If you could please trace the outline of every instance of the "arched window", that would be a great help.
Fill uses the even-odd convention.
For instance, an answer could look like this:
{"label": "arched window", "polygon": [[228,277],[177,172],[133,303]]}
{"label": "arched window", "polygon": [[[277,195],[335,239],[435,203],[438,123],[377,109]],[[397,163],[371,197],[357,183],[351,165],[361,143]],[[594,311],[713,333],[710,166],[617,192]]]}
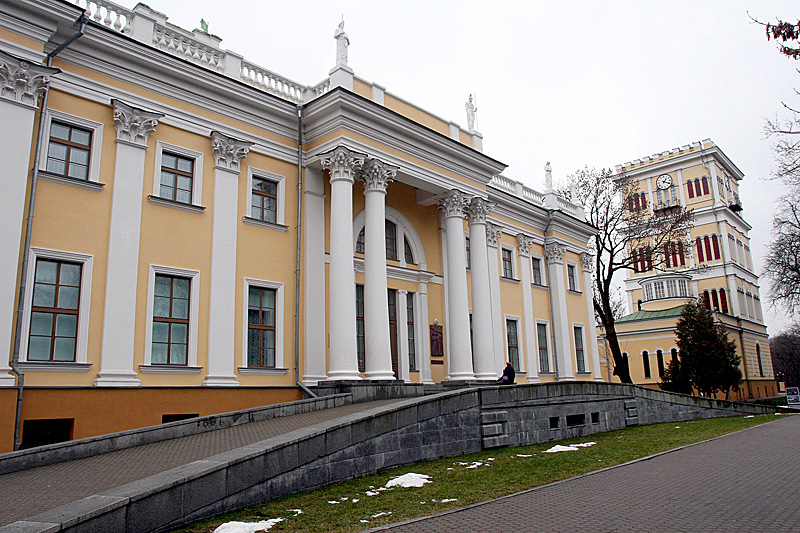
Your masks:
{"label": "arched window", "polygon": [[662,350],[658,349],[656,353],[657,357],[657,363],[659,375],[659,378],[663,378],[665,368],[664,365],[663,354]]}
{"label": "arched window", "polygon": [[677,245],[678,250],[678,254],[681,266],[685,266],[685,259],[683,247],[683,242],[678,242],[678,247]]}
{"label": "arched window", "polygon": [[702,176],[702,184],[703,194],[709,194],[709,187],[708,180],[706,176]]}
{"label": "arched window", "polygon": [[650,379],[651,377],[650,365],[649,354],[647,350],[642,352],[643,363],[644,375],[645,379]]}
{"label": "arched window", "polygon": [[672,266],[671,263],[670,244],[665,242],[664,247],[664,254],[666,267],[669,268]]}
{"label": "arched window", "polygon": [[756,345],[756,352],[759,370],[760,377],[764,377],[764,373],[763,368],[760,346],[757,342]]}
{"label": "arched window", "polygon": [[697,254],[698,258],[698,262],[703,262],[704,260],[703,250],[702,243],[702,239],[701,237],[697,237],[696,242]]}
{"label": "arched window", "polygon": [[641,209],[647,209],[647,202],[646,195],[643,191],[640,195],[641,199]]}
{"label": "arched window", "polygon": [[676,348],[672,348],[671,351],[671,358],[672,362],[676,364],[679,362],[678,357],[678,352]]}
{"label": "arched window", "polygon": [[713,248],[714,254],[714,258],[716,259],[720,259],[720,250],[719,243],[717,235],[712,235],[712,239],[711,237]]}
{"label": "arched window", "polygon": [[628,207],[630,212],[633,212],[634,210],[634,198],[633,196],[629,196],[628,201]]}
{"label": "arched window", "polygon": [[408,264],[416,264],[414,258],[412,249],[407,237],[404,236],[404,250],[405,262]]}
{"label": "arched window", "polygon": [[363,254],[365,253],[364,234],[364,228],[362,228],[358,236],[356,243],[355,252],[358,253]]}
{"label": "arched window", "polygon": [[636,211],[639,211],[640,209],[639,195],[635,194],[634,194],[633,198],[634,202],[634,207]]}
{"label": "arched window", "polygon": [[639,272],[639,260],[638,253],[637,249],[634,248],[631,252],[631,260],[633,267],[634,272]]}
{"label": "arched window", "polygon": [[695,179],[694,181],[695,189],[696,196],[700,197],[702,193],[701,190],[700,180],[699,179]]}
{"label": "arched window", "polygon": [[702,304],[708,309],[710,309],[710,299],[709,292],[710,291],[706,290],[703,292],[702,299]]}
{"label": "arched window", "polygon": [[397,226],[392,222],[386,219],[385,224],[385,232],[386,254],[386,258],[392,260],[398,260],[397,245]]}
{"label": "arched window", "polygon": [[719,293],[721,306],[721,311],[724,313],[728,313],[728,306],[726,293],[725,289],[720,289]]}
{"label": "arched window", "polygon": [[704,240],[704,246],[706,254],[705,253],[706,257],[709,262],[712,258],[712,253],[710,240],[708,236],[705,236],[703,240]]}
{"label": "arched window", "polygon": [[643,270],[649,270],[648,271],[653,269],[652,260],[652,251],[649,245],[644,248],[644,255],[646,263],[646,269],[644,267]]}
{"label": "arched window", "polygon": [[711,291],[711,294],[713,309],[719,311],[719,304],[717,295],[717,291],[715,289]]}
{"label": "arched window", "polygon": [[695,194],[694,195],[694,190],[692,181],[687,181],[687,185],[688,195],[689,199],[694,198]]}

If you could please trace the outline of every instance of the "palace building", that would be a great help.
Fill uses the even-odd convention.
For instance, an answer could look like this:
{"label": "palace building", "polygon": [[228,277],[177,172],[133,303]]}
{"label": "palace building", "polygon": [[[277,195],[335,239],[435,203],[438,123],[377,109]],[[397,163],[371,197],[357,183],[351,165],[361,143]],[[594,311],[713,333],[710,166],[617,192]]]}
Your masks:
{"label": "palace building", "polygon": [[0,144],[3,148],[0,250],[0,342],[9,356],[0,360],[0,451],[11,450],[15,441],[31,446],[299,398],[319,382],[362,380],[433,384],[447,381],[496,380],[508,359],[517,370],[517,381],[603,380],[594,332],[588,242],[596,230],[585,222],[582,209],[551,189],[538,192],[502,174],[507,166],[482,151],[482,135],[474,129],[474,109],[467,104],[467,127],[439,117],[358,76],[347,62],[349,39],[342,24],[335,33],[336,61],[330,73],[312,86],[292,81],[220,46],[221,39],[200,29],[189,31],[169,23],[167,16],[141,3],[131,9],[108,1],[10,0],[0,4]]}
{"label": "palace building", "polygon": [[[675,333],[675,325],[685,302],[690,299],[700,299],[713,310],[716,321],[724,326],[730,339],[736,344],[744,380],[732,397],[737,399],[772,396],[778,393],[772,367],[768,335],[763,319],[757,276],[754,271],[748,234],[751,227],[745,220],[738,184],[745,176],[717,145],[708,139],[616,166],[616,174],[635,181],[639,190],[626,199],[629,210],[648,210],[656,216],[682,205],[694,213],[694,223],[684,242],[670,243],[661,250],[629,250],[635,260],[633,271],[628,270],[625,285],[628,314],[616,321],[616,328],[622,352],[628,359],[634,384],[657,387],[668,361],[678,357]],[[613,361],[600,332],[599,344],[605,375],[609,381],[619,381],[612,373]],[[650,254],[664,254],[659,268],[654,268]]]}

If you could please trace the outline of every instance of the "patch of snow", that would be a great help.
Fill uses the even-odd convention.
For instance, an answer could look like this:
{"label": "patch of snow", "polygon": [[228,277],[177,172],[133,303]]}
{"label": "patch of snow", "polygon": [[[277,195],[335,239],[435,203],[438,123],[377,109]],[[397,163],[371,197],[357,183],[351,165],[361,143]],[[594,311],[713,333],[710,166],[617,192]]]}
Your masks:
{"label": "patch of snow", "polygon": [[395,486],[408,488],[415,487],[421,487],[430,482],[431,477],[423,474],[408,473],[401,476],[394,478],[387,483],[384,489]]}
{"label": "patch of snow", "polygon": [[341,496],[340,501],[346,501],[350,498],[346,497],[342,497]]}
{"label": "patch of snow", "polygon": [[335,500],[331,500],[327,502],[330,504],[339,504],[339,501]]}
{"label": "patch of snow", "polygon": [[370,496],[374,496],[379,495],[379,492],[373,491],[367,491],[366,490],[365,495]]}
{"label": "patch of snow", "polygon": [[578,451],[578,448],[572,446],[568,446],[556,445],[549,449],[544,451],[544,453],[555,453],[567,451]]}
{"label": "patch of snow", "polygon": [[479,467],[480,466],[491,466],[490,464],[481,462],[482,461],[477,461],[472,463],[465,467],[468,469],[474,469]]}
{"label": "patch of snow", "polygon": [[376,514],[371,516],[371,518],[378,518],[378,517],[391,515],[394,513],[390,512],[380,512]]}
{"label": "patch of snow", "polygon": [[361,519],[360,522],[363,523],[369,523],[369,521],[364,519]]}
{"label": "patch of snow", "polygon": [[679,426],[675,426],[675,429],[679,429],[681,427]]}
{"label": "patch of snow", "polygon": [[496,459],[491,457],[486,459],[488,460],[486,461],[493,461]]}
{"label": "patch of snow", "polygon": [[375,490],[379,491],[383,491],[390,490],[392,489],[388,488],[388,483],[387,486],[381,487]]}
{"label": "patch of snow", "polygon": [[277,518],[264,521],[254,522],[241,522],[233,521],[222,524],[215,529],[212,533],[253,533],[267,531],[274,525],[286,519],[283,518]]}
{"label": "patch of snow", "polygon": [[351,501],[352,503],[356,503],[361,500],[358,499],[352,499]]}
{"label": "patch of snow", "polygon": [[520,457],[525,458],[532,457],[532,455],[530,454],[517,454],[516,457]]}
{"label": "patch of snow", "polygon": [[743,418],[754,418],[754,415],[748,415]]}
{"label": "patch of snow", "polygon": [[574,444],[570,446],[577,447],[588,447],[592,446],[596,444],[596,442],[592,441],[590,442],[575,444]]}
{"label": "patch of snow", "polygon": [[449,499],[445,499],[441,500],[441,503],[447,503],[457,501],[457,499],[455,498],[451,498]]}
{"label": "patch of snow", "polygon": [[448,467],[447,470],[450,471],[454,470],[454,468],[450,467]]}
{"label": "patch of snow", "polygon": [[297,516],[304,513],[303,512],[302,509],[289,509],[286,511],[290,512],[294,512],[295,514],[295,516]]}

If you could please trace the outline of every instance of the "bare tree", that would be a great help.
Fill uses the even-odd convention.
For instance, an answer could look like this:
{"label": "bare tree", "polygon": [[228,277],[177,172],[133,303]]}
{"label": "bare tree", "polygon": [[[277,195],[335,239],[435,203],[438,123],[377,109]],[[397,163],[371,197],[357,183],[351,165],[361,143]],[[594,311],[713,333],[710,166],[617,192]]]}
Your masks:
{"label": "bare tree", "polygon": [[646,193],[639,189],[638,181],[625,175],[614,175],[611,170],[585,168],[568,177],[568,187],[572,192],[575,202],[584,206],[587,221],[598,229],[594,243],[596,258],[594,297],[594,307],[597,319],[604,329],[614,363],[614,374],[624,383],[632,383],[627,360],[622,355],[615,327],[619,312],[618,300],[615,296],[615,274],[628,270],[639,271],[659,271],[667,266],[671,266],[670,257],[680,252],[684,257],[691,254],[691,246],[687,239],[687,231],[693,224],[693,215],[679,204],[666,207],[655,205],[648,201]]}
{"label": "bare tree", "polygon": [[770,338],[770,348],[775,374],[778,379],[784,381],[787,386],[800,386],[800,323],[794,323],[788,330]]}

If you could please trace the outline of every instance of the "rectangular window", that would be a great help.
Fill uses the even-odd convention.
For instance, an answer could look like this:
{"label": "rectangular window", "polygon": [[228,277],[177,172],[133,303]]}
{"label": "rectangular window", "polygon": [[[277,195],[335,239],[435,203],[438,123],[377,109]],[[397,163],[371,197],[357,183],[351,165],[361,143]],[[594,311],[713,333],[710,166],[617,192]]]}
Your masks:
{"label": "rectangular window", "polygon": [[541,259],[534,257],[532,261],[533,283],[537,285],[543,285],[542,280]]}
{"label": "rectangular window", "polygon": [[654,282],[653,285],[655,292],[655,298],[657,299],[661,299],[665,298],[665,296],[664,285],[662,281],[657,281],[659,282]]}
{"label": "rectangular window", "polygon": [[81,265],[49,259],[37,259],[35,268],[27,360],[32,361],[76,361],[76,353],[81,281]]}
{"label": "rectangular window", "polygon": [[160,183],[159,196],[160,198],[187,204],[192,204],[193,177],[194,175],[194,160],[180,155],[167,152],[163,152],[161,158]]}
{"label": "rectangular window", "polygon": [[576,279],[575,270],[575,265],[567,265],[568,286],[570,291],[577,291]]}
{"label": "rectangular window", "polygon": [[356,314],[357,344],[358,367],[360,372],[365,372],[365,338],[364,315],[364,285],[360,284],[356,284]]}
{"label": "rectangular window", "polygon": [[397,247],[397,228],[396,224],[388,220],[385,220],[385,231],[386,253],[386,259],[393,260],[398,260]]}
{"label": "rectangular window", "polygon": [[651,377],[650,363],[649,358],[649,354],[646,350],[642,352],[643,361],[644,375],[645,379],[650,379]]}
{"label": "rectangular window", "polygon": [[470,239],[469,237],[465,237],[466,259],[466,268],[469,269],[471,268],[471,264],[470,245]]}
{"label": "rectangular window", "polygon": [[506,322],[508,355],[508,359],[516,370],[519,370],[519,347],[517,325],[517,320],[507,319]]}
{"label": "rectangular window", "polygon": [[414,293],[407,293],[406,298],[407,328],[408,332],[408,346],[409,370],[413,371],[417,370],[416,363],[416,342],[415,333],[414,310]]}
{"label": "rectangular window", "polygon": [[657,361],[659,376],[661,378],[663,378],[664,374],[665,367],[664,366],[664,361],[663,354],[662,350],[657,350]]}
{"label": "rectangular window", "polygon": [[574,326],[574,336],[576,359],[576,364],[577,372],[586,372],[583,336],[582,327],[578,326]]}
{"label": "rectangular window", "polygon": [[648,301],[653,300],[653,293],[652,284],[646,284],[645,286],[644,284],[644,289],[645,301]]}
{"label": "rectangular window", "polygon": [[51,123],[45,171],[55,174],[80,179],[89,179],[89,167],[92,139],[92,131],[63,123],[54,121]]}
{"label": "rectangular window", "polygon": [[268,222],[277,223],[278,189],[278,185],[275,181],[254,175],[252,178],[252,185],[251,216],[256,219]]}
{"label": "rectangular window", "polygon": [[276,290],[252,286],[248,290],[248,333],[247,356],[247,367],[275,368],[276,364]]}
{"label": "rectangular window", "polygon": [[155,274],[151,355],[151,364],[158,365],[187,365],[189,333],[190,279],[162,274]]}
{"label": "rectangular window", "polygon": [[677,279],[666,279],[667,297],[672,299],[678,295],[677,290]]}
{"label": "rectangular window", "polygon": [[509,279],[513,279],[513,250],[506,248],[502,248],[501,252],[502,262],[502,277]]}
{"label": "rectangular window", "polygon": [[547,325],[542,323],[536,325],[537,329],[538,350],[539,358],[539,366],[540,372],[545,373],[550,372],[549,365],[548,340],[547,339]]}
{"label": "rectangular window", "polygon": [[678,279],[679,296],[684,297],[688,296],[689,295],[688,290],[688,285],[687,280],[683,279]]}

